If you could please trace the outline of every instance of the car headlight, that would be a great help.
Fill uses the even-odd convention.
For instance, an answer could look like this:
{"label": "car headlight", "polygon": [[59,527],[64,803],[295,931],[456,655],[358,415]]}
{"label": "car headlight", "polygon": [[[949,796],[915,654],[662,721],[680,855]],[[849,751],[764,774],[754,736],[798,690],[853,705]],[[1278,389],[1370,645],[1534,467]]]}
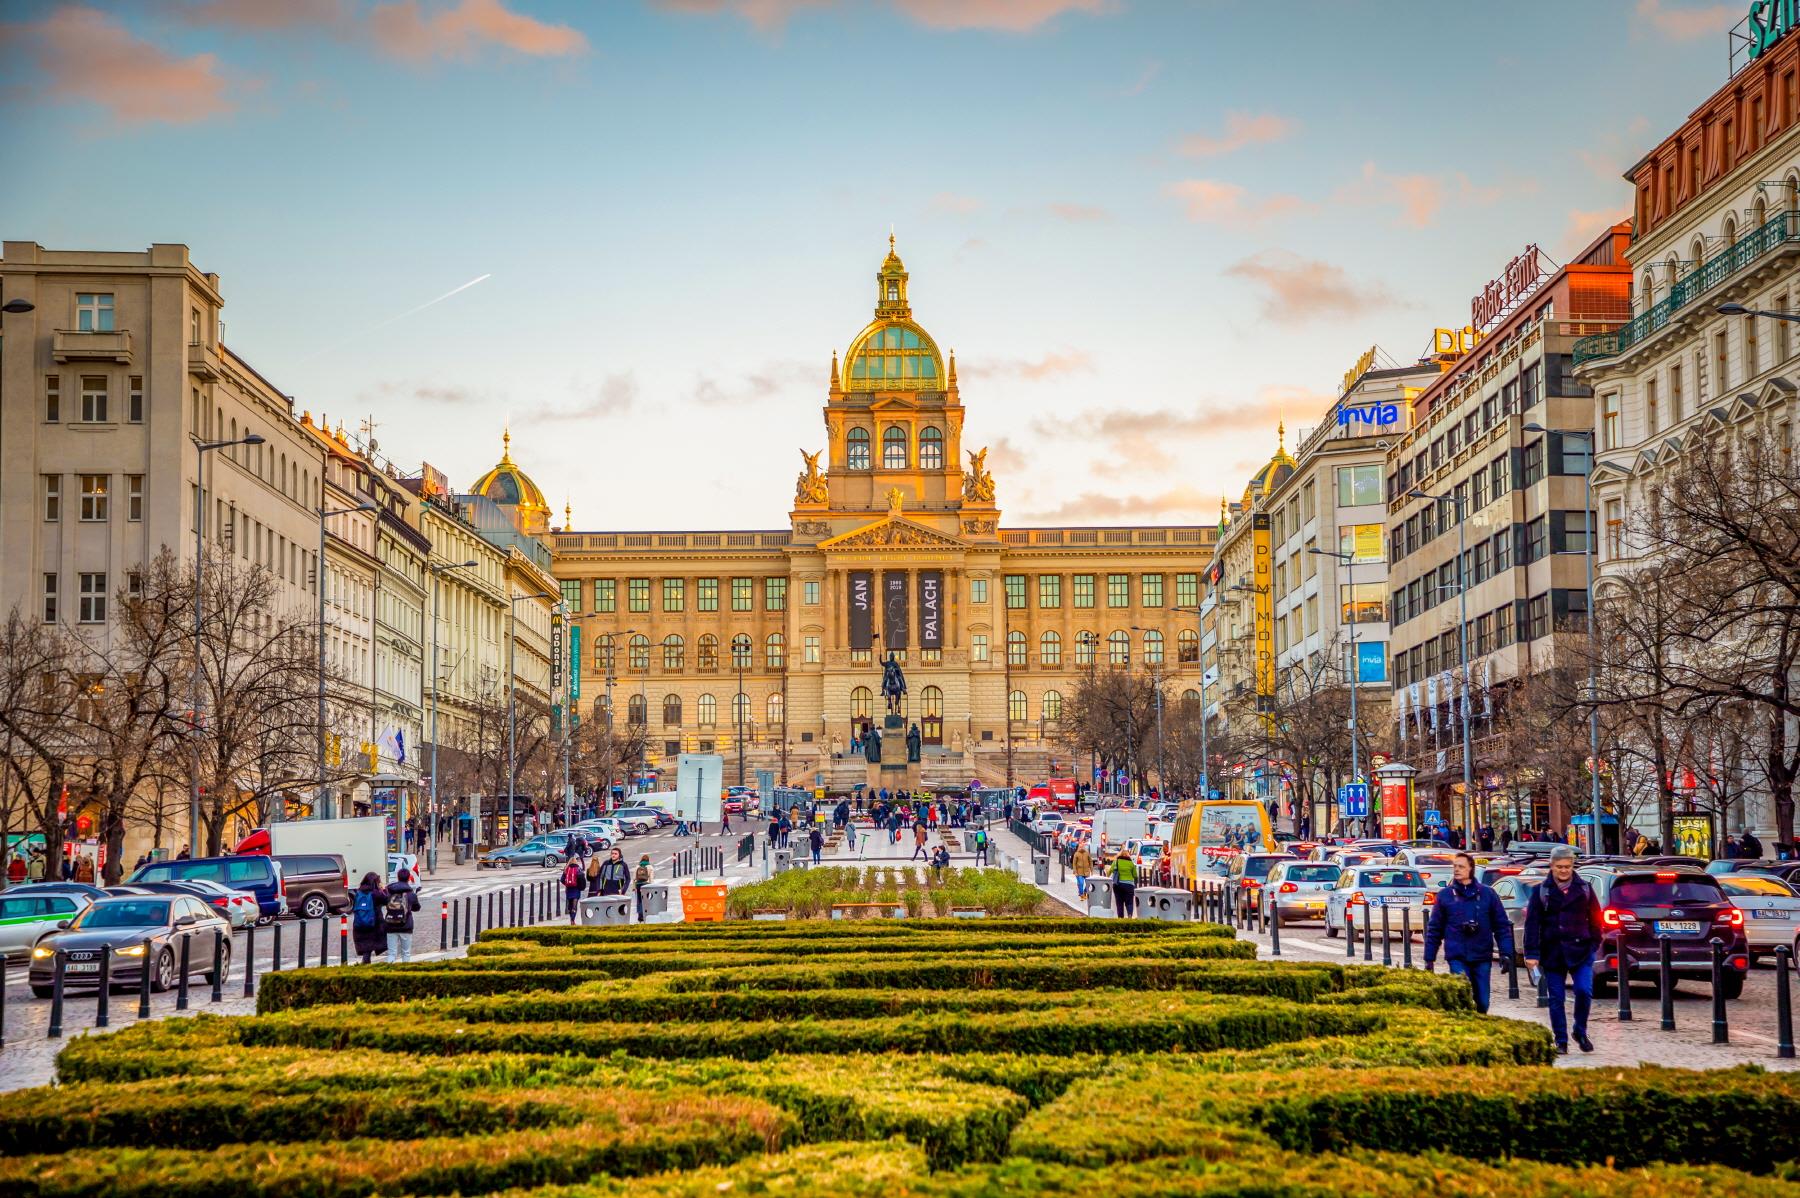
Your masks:
{"label": "car headlight", "polygon": [[33,950],[33,959],[46,959],[51,957],[55,954],[55,949],[42,946],[36,946]]}
{"label": "car headlight", "polygon": [[145,946],[141,943],[116,949],[116,955],[124,957],[142,957],[145,953]]}

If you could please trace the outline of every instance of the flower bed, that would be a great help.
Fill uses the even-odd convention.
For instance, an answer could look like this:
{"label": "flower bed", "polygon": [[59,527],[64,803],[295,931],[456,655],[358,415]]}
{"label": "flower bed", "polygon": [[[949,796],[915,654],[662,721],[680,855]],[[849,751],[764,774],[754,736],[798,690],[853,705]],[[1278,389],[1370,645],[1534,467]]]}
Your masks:
{"label": "flower bed", "polygon": [[897,867],[833,867],[789,870],[770,879],[734,889],[727,898],[727,914],[733,918],[748,918],[756,911],[787,910],[798,919],[830,918],[833,907],[850,904],[877,904],[904,908],[907,917],[948,917],[954,908],[982,908],[991,916],[1030,915],[1049,907],[1043,892],[1006,871],[995,869],[945,869],[941,880],[934,871]]}

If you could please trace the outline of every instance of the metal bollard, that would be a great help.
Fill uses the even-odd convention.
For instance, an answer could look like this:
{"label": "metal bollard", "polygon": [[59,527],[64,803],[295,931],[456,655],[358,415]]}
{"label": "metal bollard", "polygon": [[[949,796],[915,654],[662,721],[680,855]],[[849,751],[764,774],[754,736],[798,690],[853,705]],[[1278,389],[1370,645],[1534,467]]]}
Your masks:
{"label": "metal bollard", "polygon": [[449,948],[449,929],[450,923],[449,904],[447,900],[441,900],[440,925],[440,949]]}
{"label": "metal bollard", "polygon": [[1783,945],[1774,950],[1777,964],[1776,985],[1778,1036],[1777,1057],[1784,1059],[1794,1059],[1795,1053],[1791,997],[1789,985],[1792,953],[1789,946]]}
{"label": "metal bollard", "polygon": [[1363,934],[1363,944],[1364,948],[1363,961],[1373,963],[1373,945],[1372,941],[1373,921],[1369,914],[1369,909],[1365,907],[1365,914]]}
{"label": "metal bollard", "polygon": [[306,922],[304,918],[297,918],[296,923],[297,935],[296,958],[296,968],[305,968],[307,959],[306,946]]}
{"label": "metal bollard", "polygon": [[1382,962],[1384,966],[1391,967],[1393,963],[1391,948],[1391,926],[1390,909],[1384,904],[1382,909],[1383,953]]}
{"label": "metal bollard", "polygon": [[150,1018],[151,984],[151,974],[153,955],[151,940],[146,937],[141,943],[142,948],[140,977],[139,1000],[137,1015],[139,1019]]}
{"label": "metal bollard", "polygon": [[321,921],[319,941],[319,967],[328,966],[329,913],[321,916]]}
{"label": "metal bollard", "polygon": [[[215,929],[214,938],[214,951],[210,1002],[215,1003],[222,1002],[223,971],[218,968],[220,956],[222,939],[221,933]],[[246,931],[246,945],[253,943],[254,923]]]}
{"label": "metal bollard", "polygon": [[1518,982],[1518,962],[1516,954],[1508,953],[1503,962],[1507,974],[1508,990],[1507,996],[1509,1000],[1516,1001],[1520,999],[1520,988]]}
{"label": "metal bollard", "polygon": [[1408,969],[1413,968],[1410,916],[1410,907],[1402,908],[1402,932],[1403,942],[1402,946],[1403,968]]}
{"label": "metal bollard", "polygon": [[1282,955],[1280,940],[1280,933],[1281,919],[1278,901],[1271,897],[1271,907],[1269,923],[1269,933],[1272,957],[1278,957]]}
{"label": "metal bollard", "polygon": [[52,1001],[47,1038],[61,1038],[63,1025],[64,989],[64,974],[65,960],[62,950],[53,948],[52,991]]}
{"label": "metal bollard", "polygon": [[272,958],[270,972],[278,972],[281,968],[282,946],[282,927],[278,920],[272,926],[273,939],[272,944]]}
{"label": "metal bollard", "polygon": [[[243,975],[243,996],[247,998],[254,996],[254,925],[246,929],[246,946]],[[218,991],[219,981],[222,977],[223,970],[219,968],[218,957],[215,955],[215,995]],[[278,946],[279,924],[275,924],[277,938],[276,942]]]}
{"label": "metal bollard", "polygon": [[486,919],[483,926],[489,928],[495,927],[495,912],[497,891],[489,890],[487,897]]}
{"label": "metal bollard", "polygon": [[1354,959],[1355,951],[1355,923],[1353,910],[1346,903],[1344,915],[1345,919],[1346,959]]}
{"label": "metal bollard", "polygon": [[1622,1022],[1628,1022],[1633,1020],[1630,991],[1630,960],[1622,942],[1615,946],[1618,954],[1616,976],[1619,994],[1617,1019]]}
{"label": "metal bollard", "polygon": [[111,947],[104,944],[100,950],[96,1015],[95,1028],[108,1028],[110,1021],[110,1013],[109,1009],[110,989]]}
{"label": "metal bollard", "polygon": [[339,963],[341,967],[349,964],[349,939],[348,916],[340,916],[339,937],[340,954]]}
{"label": "metal bollard", "polygon": [[1659,985],[1660,1029],[1666,1031],[1676,1031],[1676,1025],[1673,996],[1674,983],[1672,973],[1672,943],[1666,935],[1659,938]]}
{"label": "metal bollard", "polygon": [[1722,939],[1715,937],[1711,939],[1712,955],[1712,966],[1711,970],[1713,1027],[1712,1032],[1712,1044],[1729,1044],[1729,1037],[1725,999],[1722,984],[1724,968],[1725,945]]}
{"label": "metal bollard", "polygon": [[177,995],[176,1010],[186,1010],[189,1006],[189,994],[188,969],[190,961],[190,937],[183,935],[178,962]]}

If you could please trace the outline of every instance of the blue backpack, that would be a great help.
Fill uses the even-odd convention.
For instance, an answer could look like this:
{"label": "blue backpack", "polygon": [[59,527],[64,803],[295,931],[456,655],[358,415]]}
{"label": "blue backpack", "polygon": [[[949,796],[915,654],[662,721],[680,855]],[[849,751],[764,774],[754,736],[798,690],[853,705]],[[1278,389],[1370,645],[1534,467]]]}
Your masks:
{"label": "blue backpack", "polygon": [[354,921],[355,926],[361,928],[373,928],[376,924],[376,909],[373,891],[359,890],[355,892],[353,903]]}

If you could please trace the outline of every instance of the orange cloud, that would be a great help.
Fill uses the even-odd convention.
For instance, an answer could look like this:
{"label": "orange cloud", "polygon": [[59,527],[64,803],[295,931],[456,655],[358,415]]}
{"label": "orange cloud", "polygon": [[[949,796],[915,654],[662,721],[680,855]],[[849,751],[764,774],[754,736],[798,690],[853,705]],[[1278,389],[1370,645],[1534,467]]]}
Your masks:
{"label": "orange cloud", "polygon": [[1364,286],[1352,281],[1342,267],[1317,260],[1303,259],[1284,250],[1256,254],[1225,268],[1226,276],[1244,279],[1260,288],[1264,294],[1263,316],[1273,320],[1302,320],[1325,316],[1349,316],[1369,308],[1391,306],[1398,301],[1380,284]]}
{"label": "orange cloud", "polygon": [[426,14],[418,0],[398,0],[377,6],[369,13],[369,28],[378,45],[392,56],[414,62],[473,58],[484,45],[492,45],[533,57],[558,57],[581,53],[589,47],[584,35],[570,26],[546,23],[508,9],[502,0],[462,0],[453,7],[441,8]]}
{"label": "orange cloud", "polygon": [[1194,487],[1179,486],[1156,493],[1118,496],[1088,491],[1051,509],[1025,513],[1024,520],[1046,523],[1114,521],[1124,519],[1159,519],[1182,518],[1188,521],[1204,523],[1216,520],[1220,497],[1218,493],[1208,494]]}
{"label": "orange cloud", "polygon": [[1111,213],[1103,207],[1071,203],[1054,202],[1047,205],[1051,214],[1061,220],[1073,223],[1087,223],[1105,221],[1111,219]]}
{"label": "orange cloud", "polygon": [[187,0],[174,5],[171,11],[182,21],[199,26],[214,26],[255,32],[312,27],[348,29],[352,21],[351,0]]}
{"label": "orange cloud", "polygon": [[939,212],[962,214],[973,213],[983,207],[983,202],[977,197],[945,191],[934,196],[930,203],[932,209]]}
{"label": "orange cloud", "polygon": [[1106,13],[1115,7],[1113,0],[893,0],[897,8],[921,24],[935,29],[987,29],[1019,33],[1029,32],[1067,12],[1078,12],[1096,15]]}
{"label": "orange cloud", "polygon": [[1061,352],[1048,352],[1041,358],[1034,360],[1010,360],[960,365],[961,374],[972,378],[995,377],[1014,377],[1037,381],[1093,369],[1089,354],[1079,350],[1068,350]]}
{"label": "orange cloud", "polygon": [[229,93],[231,81],[220,71],[217,56],[207,53],[181,59],[134,35],[108,15],[91,7],[73,5],[53,9],[41,20],[28,24],[0,25],[0,49],[20,45],[44,77],[28,91],[54,101],[97,103],[114,120],[127,125],[159,122],[181,124],[198,122],[232,113],[238,105]]}
{"label": "orange cloud", "polygon": [[1254,199],[1242,186],[1215,180],[1191,179],[1168,183],[1164,193],[1182,201],[1188,220],[1239,228],[1255,226],[1303,211],[1307,205],[1297,197],[1279,194]]}
{"label": "orange cloud", "polygon": [[758,29],[766,32],[781,28],[793,14],[804,9],[830,6],[837,0],[655,0],[658,6],[667,10],[704,15],[712,15],[727,12],[737,15]]}
{"label": "orange cloud", "polygon": [[1447,203],[1462,207],[1491,205],[1510,195],[1533,194],[1539,188],[1535,180],[1511,180],[1499,184],[1477,185],[1460,171],[1444,177],[1421,174],[1391,175],[1380,171],[1373,161],[1365,162],[1359,179],[1337,189],[1333,197],[1336,203],[1394,207],[1400,211],[1395,223],[1414,228],[1430,226]]}
{"label": "orange cloud", "polygon": [[1180,443],[1214,440],[1222,435],[1245,432],[1270,432],[1284,419],[1294,422],[1328,410],[1333,398],[1297,386],[1275,385],[1263,387],[1253,399],[1222,405],[1150,409],[1093,408],[1067,416],[1034,420],[1031,432],[1046,439],[1073,439],[1115,455],[1116,461],[1094,463],[1095,472],[1109,476],[1141,475],[1145,471],[1173,470],[1183,459]]}
{"label": "orange cloud", "polygon": [[1683,7],[1665,8],[1661,0],[1638,0],[1636,15],[1640,22],[1668,39],[1684,41],[1714,36],[1729,28],[1742,17],[1745,6],[1722,4],[1693,8]]}
{"label": "orange cloud", "polygon": [[1291,136],[1299,124],[1293,120],[1273,113],[1253,113],[1234,111],[1227,114],[1224,133],[1218,137],[1194,133],[1182,139],[1176,147],[1178,153],[1191,157],[1208,157],[1226,154],[1254,145],[1276,142]]}

